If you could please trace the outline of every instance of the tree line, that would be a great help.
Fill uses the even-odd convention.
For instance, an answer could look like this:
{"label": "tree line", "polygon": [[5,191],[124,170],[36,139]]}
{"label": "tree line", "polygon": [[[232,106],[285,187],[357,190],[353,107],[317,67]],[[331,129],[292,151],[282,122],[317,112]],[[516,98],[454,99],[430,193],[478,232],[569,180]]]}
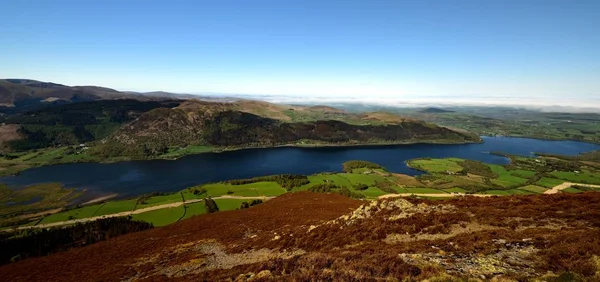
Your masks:
{"label": "tree line", "polygon": [[361,193],[359,193],[352,191],[346,187],[344,187],[329,183],[322,183],[313,186],[308,189],[308,191],[322,193],[337,193],[341,195],[353,198],[360,199],[366,197]]}
{"label": "tree line", "polygon": [[363,168],[376,169],[384,169],[383,167],[375,163],[370,162],[361,160],[352,160],[346,162],[342,164],[343,171],[349,173],[353,171],[355,169]]}
{"label": "tree line", "polygon": [[263,202],[263,201],[259,199],[255,199],[249,202],[242,202],[240,209],[245,209],[256,205],[264,203]]}
{"label": "tree line", "polygon": [[28,230],[11,233],[6,232],[0,235],[0,265],[32,257],[42,256],[83,246],[110,239],[111,238],[130,233],[146,230],[152,228],[152,224],[147,222],[134,220],[130,217],[116,217],[112,218],[101,219],[85,223],[79,223],[71,226],[42,229]]}
{"label": "tree line", "polygon": [[222,183],[227,183],[233,185],[238,185],[249,184],[258,182],[271,181],[277,183],[284,188],[289,191],[293,189],[294,187],[298,187],[304,185],[309,184],[310,182],[307,176],[303,175],[285,174],[281,174],[283,175],[264,176],[247,179],[240,179],[223,181]]}

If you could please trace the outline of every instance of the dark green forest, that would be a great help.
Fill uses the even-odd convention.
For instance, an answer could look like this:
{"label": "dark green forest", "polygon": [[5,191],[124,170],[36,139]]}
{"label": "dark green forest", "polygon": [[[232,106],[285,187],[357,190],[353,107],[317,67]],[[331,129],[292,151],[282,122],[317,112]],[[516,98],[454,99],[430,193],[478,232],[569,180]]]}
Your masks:
{"label": "dark green forest", "polygon": [[298,187],[310,183],[308,177],[304,175],[283,174],[283,175],[266,176],[260,177],[256,177],[248,179],[241,179],[224,181],[221,183],[226,183],[234,185],[240,185],[266,181],[272,181],[276,182],[285,189],[289,191],[295,187]]}
{"label": "dark green forest", "polygon": [[147,222],[133,220],[129,217],[117,217],[115,218],[107,218],[81,224],[81,223],[66,227],[58,227],[46,229],[27,230],[16,233],[4,232],[0,234],[0,265],[32,257],[43,256],[62,251],[91,244],[129,233],[136,232],[152,228],[152,224]]}
{"label": "dark green forest", "polygon": [[23,151],[56,146],[73,145],[98,140],[107,136],[116,130],[124,124],[133,120],[143,113],[158,108],[164,107],[171,108],[180,104],[176,101],[165,101],[159,102],[153,101],[145,102],[127,99],[125,100],[106,100],[74,103],[39,109],[0,118],[0,123],[20,125],[19,133],[26,138],[19,140],[9,141],[9,147],[14,151]]}

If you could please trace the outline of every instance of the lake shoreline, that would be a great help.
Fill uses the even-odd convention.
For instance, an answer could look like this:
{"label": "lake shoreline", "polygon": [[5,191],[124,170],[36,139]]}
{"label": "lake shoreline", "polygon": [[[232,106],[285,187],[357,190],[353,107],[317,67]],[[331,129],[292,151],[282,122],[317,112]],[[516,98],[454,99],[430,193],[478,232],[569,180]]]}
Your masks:
{"label": "lake shoreline", "polygon": [[459,142],[445,141],[417,141],[401,142],[379,143],[342,144],[287,144],[271,146],[257,146],[222,148],[215,148],[215,150],[186,154],[173,158],[156,157],[154,158],[134,158],[120,157],[96,161],[97,160],[78,160],[67,162],[52,162],[44,164],[34,165],[21,170],[6,174],[0,173],[0,182],[2,178],[18,175],[24,171],[31,169],[40,167],[57,165],[81,163],[89,163],[110,164],[123,162],[160,160],[175,161],[185,157],[204,154],[218,154],[228,152],[247,150],[256,150],[278,148],[359,148],[364,147],[368,148],[373,147],[387,147],[413,145],[423,144],[440,145],[454,145],[475,144],[484,143],[483,138],[478,141],[463,141]]}
{"label": "lake shoreline", "polygon": [[405,162],[412,159],[425,158],[458,158],[474,160],[492,164],[504,165],[511,162],[506,157],[493,153],[501,151],[508,154],[534,157],[533,152],[540,151],[564,155],[576,155],[584,152],[600,150],[600,146],[581,142],[565,141],[558,143],[533,139],[484,137],[485,142],[474,144],[453,144],[457,146],[446,146],[435,144],[411,144],[410,146],[394,144],[351,144],[354,146],[311,146],[291,144],[262,148],[232,148],[211,154],[201,153],[171,160],[158,159],[139,161],[125,161],[109,163],[84,163],[47,166],[28,170],[17,176],[1,178],[0,182],[14,188],[25,187],[39,183],[52,182],[63,183],[68,187],[80,189],[84,188],[95,192],[85,201],[115,193],[121,198],[157,191],[168,193],[201,184],[279,174],[295,174],[310,175],[322,172],[340,172],[342,163],[351,160],[363,160],[379,164],[385,167],[391,172],[415,176],[423,173]]}

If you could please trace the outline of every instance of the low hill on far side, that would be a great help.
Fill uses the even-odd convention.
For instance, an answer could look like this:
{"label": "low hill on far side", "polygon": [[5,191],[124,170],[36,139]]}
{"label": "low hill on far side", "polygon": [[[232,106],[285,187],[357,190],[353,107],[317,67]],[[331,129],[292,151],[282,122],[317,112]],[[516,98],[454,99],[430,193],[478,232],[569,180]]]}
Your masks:
{"label": "low hill on far side", "polygon": [[433,113],[431,114],[440,113],[451,113],[456,111],[449,110],[438,108],[428,108],[418,111],[421,113]]}
{"label": "low hill on far side", "polygon": [[384,113],[351,114],[340,111],[331,111],[328,107],[324,113],[321,108],[288,107],[264,102],[243,100],[230,103],[189,100],[174,108],[160,108],[146,112],[130,123],[123,126],[104,140],[98,152],[110,156],[119,156],[150,157],[163,154],[171,147],[185,147],[191,145],[199,145],[221,147],[259,147],[285,145],[304,145],[308,146],[329,145],[400,144],[424,142],[447,143],[479,142],[480,138],[476,135],[452,130],[432,124]]}

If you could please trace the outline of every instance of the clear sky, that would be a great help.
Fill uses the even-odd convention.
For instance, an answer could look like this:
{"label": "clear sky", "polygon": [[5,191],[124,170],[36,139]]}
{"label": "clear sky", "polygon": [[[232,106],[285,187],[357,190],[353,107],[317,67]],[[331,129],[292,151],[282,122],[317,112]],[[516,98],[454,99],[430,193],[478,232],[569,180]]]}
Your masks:
{"label": "clear sky", "polygon": [[500,97],[504,98],[541,97],[571,103],[600,97],[600,1],[560,0],[474,0],[404,1],[348,0],[334,1],[290,0],[140,1],[136,0],[88,1],[19,0],[3,2],[0,6],[0,78],[29,78],[72,85],[99,85],[124,90],[148,91],[155,90],[188,93],[212,92],[287,95],[314,97],[403,99],[423,97]]}

